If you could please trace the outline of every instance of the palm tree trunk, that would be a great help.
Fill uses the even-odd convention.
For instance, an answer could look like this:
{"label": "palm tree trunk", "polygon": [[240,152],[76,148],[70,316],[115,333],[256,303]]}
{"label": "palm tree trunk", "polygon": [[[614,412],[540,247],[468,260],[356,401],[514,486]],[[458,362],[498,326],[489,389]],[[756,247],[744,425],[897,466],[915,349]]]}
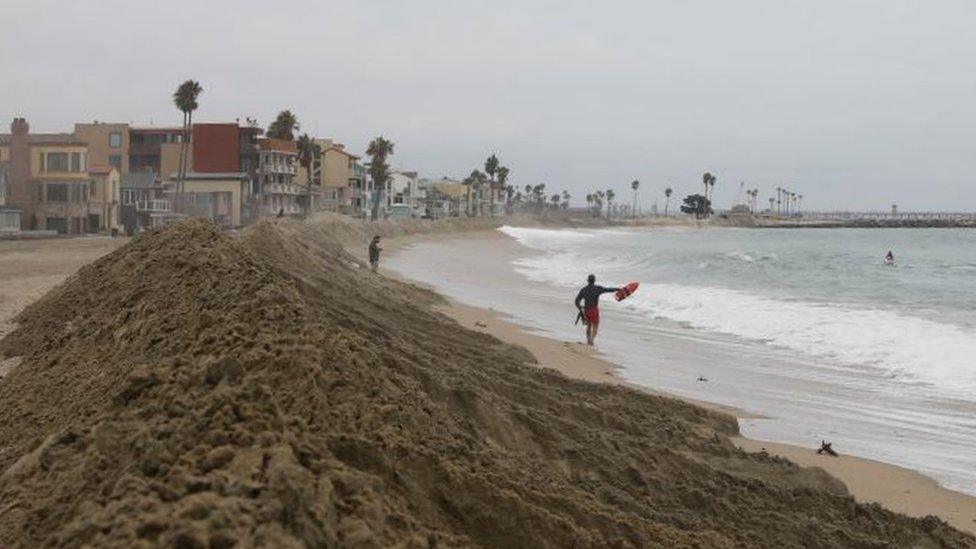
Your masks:
{"label": "palm tree trunk", "polygon": [[[185,139],[187,120],[187,114],[184,110],[183,114],[182,131],[182,137],[179,149],[179,160],[177,168],[177,178],[176,191],[178,200],[181,199],[183,169],[185,153]],[[166,174],[160,174],[160,176],[165,178]]]}

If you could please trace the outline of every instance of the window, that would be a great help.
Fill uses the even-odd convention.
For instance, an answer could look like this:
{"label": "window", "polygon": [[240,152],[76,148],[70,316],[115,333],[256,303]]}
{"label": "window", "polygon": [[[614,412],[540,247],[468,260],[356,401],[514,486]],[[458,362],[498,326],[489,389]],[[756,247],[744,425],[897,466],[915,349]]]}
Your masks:
{"label": "window", "polygon": [[44,157],[46,161],[45,166],[45,171],[52,172],[68,172],[68,153],[47,153]]}
{"label": "window", "polygon": [[45,186],[47,191],[46,200],[49,202],[68,202],[69,199],[68,194],[69,192],[67,184],[62,184],[50,183]]}
{"label": "window", "polygon": [[122,145],[122,134],[118,132],[113,132],[109,134],[109,147],[114,148],[120,148]]}
{"label": "window", "polygon": [[108,160],[109,164],[113,166],[121,172],[122,166],[122,155],[109,155]]}
{"label": "window", "polygon": [[83,159],[81,153],[71,153],[71,160],[70,171],[73,173],[78,173],[83,172],[85,168],[83,164]]}
{"label": "window", "polygon": [[67,234],[68,230],[69,222],[68,218],[58,217],[47,217],[45,220],[45,228],[48,230],[54,230],[61,234]]}
{"label": "window", "polygon": [[98,183],[96,180],[92,180],[90,184],[91,186],[91,192],[93,196],[97,195],[98,191]]}

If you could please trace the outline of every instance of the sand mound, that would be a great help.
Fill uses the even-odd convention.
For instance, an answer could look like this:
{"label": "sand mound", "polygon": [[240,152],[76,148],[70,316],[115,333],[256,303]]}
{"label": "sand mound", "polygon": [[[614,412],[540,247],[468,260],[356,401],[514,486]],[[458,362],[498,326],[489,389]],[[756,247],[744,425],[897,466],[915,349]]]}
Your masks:
{"label": "sand mound", "polygon": [[193,221],[141,237],[86,268],[19,316],[20,327],[0,342],[0,353],[23,356],[20,365],[0,384],[0,543],[9,546],[342,547],[663,547],[966,546],[974,541],[934,518],[912,519],[853,501],[838,483],[818,470],[803,470],[785,461],[742,453],[726,439],[737,430],[734,419],[669,399],[575,381],[528,364],[528,354],[428,311],[433,294],[370,274],[336,245],[324,227],[279,220],[260,224],[234,239]]}

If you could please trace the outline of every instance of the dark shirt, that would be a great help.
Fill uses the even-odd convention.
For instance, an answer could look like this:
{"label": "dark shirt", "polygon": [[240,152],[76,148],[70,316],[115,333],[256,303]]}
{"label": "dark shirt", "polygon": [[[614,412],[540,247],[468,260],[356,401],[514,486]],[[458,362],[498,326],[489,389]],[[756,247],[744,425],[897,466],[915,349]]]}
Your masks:
{"label": "dark shirt", "polygon": [[369,258],[370,262],[378,262],[380,254],[381,249],[376,241],[370,243],[368,250],[369,250]]}
{"label": "dark shirt", "polygon": [[576,307],[579,308],[582,301],[587,309],[599,306],[598,305],[600,295],[604,293],[615,292],[619,290],[619,288],[607,288],[593,284],[589,284],[580,290],[575,300]]}

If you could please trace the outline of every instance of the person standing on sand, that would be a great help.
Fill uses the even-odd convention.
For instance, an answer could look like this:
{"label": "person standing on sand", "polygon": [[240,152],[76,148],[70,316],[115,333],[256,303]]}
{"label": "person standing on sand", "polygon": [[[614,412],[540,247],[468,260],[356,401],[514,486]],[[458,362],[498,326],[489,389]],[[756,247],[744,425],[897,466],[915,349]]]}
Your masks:
{"label": "person standing on sand", "polygon": [[575,300],[575,304],[581,315],[586,326],[587,345],[593,346],[597,335],[600,321],[599,308],[599,297],[604,293],[617,292],[620,288],[606,288],[595,284],[596,280],[595,275],[591,274],[587,276],[587,285],[580,290]]}
{"label": "person standing on sand", "polygon": [[383,249],[379,247],[380,239],[380,235],[375,235],[368,247],[369,257],[369,261],[372,272],[377,273],[378,268],[380,253]]}

